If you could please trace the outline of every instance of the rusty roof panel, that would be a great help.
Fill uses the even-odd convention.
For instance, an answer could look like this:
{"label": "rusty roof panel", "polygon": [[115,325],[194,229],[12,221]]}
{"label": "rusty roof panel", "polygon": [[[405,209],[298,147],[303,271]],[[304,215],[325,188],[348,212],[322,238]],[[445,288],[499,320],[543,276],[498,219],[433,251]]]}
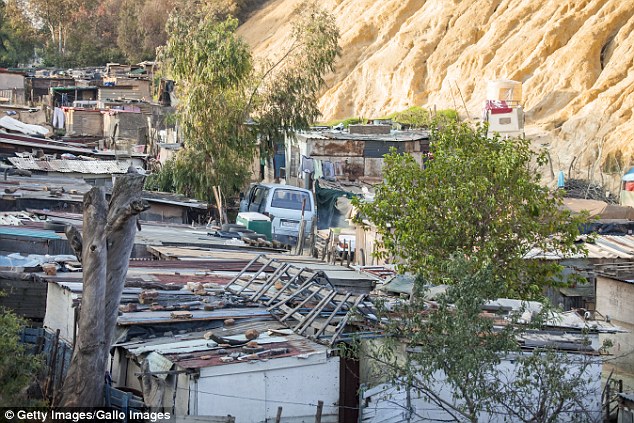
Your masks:
{"label": "rusty roof panel", "polygon": [[123,313],[117,320],[117,324],[122,326],[131,325],[159,324],[164,323],[175,323],[216,320],[235,319],[242,319],[256,317],[268,316],[270,313],[262,308],[226,308],[224,309],[208,311],[202,310],[190,310],[191,318],[181,319],[172,317],[172,311],[146,311],[127,313]]}
{"label": "rusty roof panel", "polygon": [[311,156],[338,156],[345,157],[352,156],[363,157],[364,153],[364,141],[340,140],[314,140],[311,150]]}
{"label": "rusty roof panel", "polygon": [[[123,348],[134,355],[144,354],[150,351],[157,351],[181,368],[194,369],[222,365],[241,363],[261,359],[265,360],[288,357],[295,357],[319,353],[326,353],[328,349],[306,338],[290,333],[286,335],[280,324],[268,314],[267,317],[260,317],[242,320],[231,326],[220,326],[211,330],[215,335],[226,339],[231,338],[236,340],[243,339],[244,343],[237,340],[235,345],[221,345],[210,339],[205,338],[206,331],[191,332],[183,335],[132,341],[116,345]],[[246,340],[242,335],[249,329],[257,331],[260,335],[254,340],[258,343],[259,355],[251,355],[254,351],[245,351]],[[224,361],[220,358],[231,354],[241,357],[231,361]]]}
{"label": "rusty roof panel", "polygon": [[[587,242],[583,245],[588,249],[587,259],[634,259],[634,235],[598,235],[593,243]],[[564,257],[560,252],[556,251],[545,252],[537,249],[532,249],[524,258],[531,259],[558,260],[573,258],[584,258],[583,254],[570,257]]]}

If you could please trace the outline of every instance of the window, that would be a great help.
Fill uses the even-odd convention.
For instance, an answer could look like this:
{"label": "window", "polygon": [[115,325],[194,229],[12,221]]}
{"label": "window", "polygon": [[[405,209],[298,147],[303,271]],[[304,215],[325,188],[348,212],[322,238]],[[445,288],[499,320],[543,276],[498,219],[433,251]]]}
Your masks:
{"label": "window", "polygon": [[499,124],[503,125],[507,125],[511,124],[511,118],[507,117],[503,118],[500,118],[499,120]]}
{"label": "window", "polygon": [[294,190],[284,189],[276,189],[273,194],[271,203],[271,207],[281,208],[293,210],[301,210],[303,200],[305,200],[305,211],[312,211],[312,207],[308,193]]}
{"label": "window", "polygon": [[256,187],[252,195],[251,201],[248,209],[249,211],[263,213],[266,203],[266,198],[268,193],[268,189],[263,187]]}

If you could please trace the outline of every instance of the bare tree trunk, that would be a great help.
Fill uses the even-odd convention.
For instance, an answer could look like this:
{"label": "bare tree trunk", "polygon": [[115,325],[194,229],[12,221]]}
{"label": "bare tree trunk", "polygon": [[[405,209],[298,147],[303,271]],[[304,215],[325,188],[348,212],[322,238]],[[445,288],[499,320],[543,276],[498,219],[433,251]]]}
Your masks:
{"label": "bare tree trunk", "polygon": [[78,336],[70,367],[64,383],[61,403],[68,407],[95,407],[103,404],[103,389],[106,364],[106,357],[103,353],[104,343],[104,322],[103,315],[105,307],[104,301],[105,293],[106,264],[107,250],[105,240],[106,216],[107,206],[103,189],[98,187],[93,187],[84,197],[84,237],[82,253],[83,271],[83,293],[80,314]]}
{"label": "bare tree trunk", "polygon": [[74,233],[75,244],[82,245],[83,280],[84,284],[80,314],[77,345],[75,349],[67,377],[64,383],[61,405],[68,407],[87,407],[102,406],[104,397],[103,392],[107,360],[115,331],[119,304],[128,268],[128,264],[136,230],[136,215],[150,207],[141,197],[144,179],[143,175],[127,174],[117,177],[109,205],[106,204],[104,192],[101,188],[92,188],[84,197],[84,240],[79,239],[79,235]]}
{"label": "bare tree trunk", "polygon": [[105,306],[105,339],[107,344],[103,354],[107,356],[114,337],[121,295],[123,290],[128,269],[129,260],[135,239],[137,215],[150,207],[141,195],[145,176],[137,174],[127,174],[117,177],[110,201],[107,222],[106,233],[108,249]]}

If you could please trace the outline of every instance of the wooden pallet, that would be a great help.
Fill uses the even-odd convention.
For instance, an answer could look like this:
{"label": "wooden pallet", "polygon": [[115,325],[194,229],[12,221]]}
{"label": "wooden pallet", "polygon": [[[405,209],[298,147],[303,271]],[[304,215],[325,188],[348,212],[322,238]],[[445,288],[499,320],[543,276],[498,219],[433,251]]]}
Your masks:
{"label": "wooden pallet", "polygon": [[[325,344],[332,345],[338,341],[348,322],[359,313],[366,314],[371,312],[371,306],[365,294],[339,293],[323,272],[313,270],[307,267],[299,267],[260,255],[252,260],[227,286],[226,290],[249,301],[257,302],[265,306],[278,320],[296,333]],[[260,269],[253,273],[247,274],[246,270],[254,265]],[[265,274],[262,270],[270,267],[275,269],[273,273]]]}

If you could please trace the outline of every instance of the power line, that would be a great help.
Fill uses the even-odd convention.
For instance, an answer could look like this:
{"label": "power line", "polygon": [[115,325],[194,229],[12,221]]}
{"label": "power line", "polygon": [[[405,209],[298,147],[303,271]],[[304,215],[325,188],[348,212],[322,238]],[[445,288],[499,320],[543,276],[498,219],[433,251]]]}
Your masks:
{"label": "power line", "polygon": [[[304,406],[317,407],[319,404],[311,403],[297,402],[281,400],[275,400],[259,398],[247,397],[243,396],[217,393],[196,389],[195,392],[203,394],[221,397],[253,401],[268,403],[294,405],[300,405]],[[329,405],[324,404],[324,407],[357,410],[361,411],[365,409],[380,410],[395,410],[398,408],[392,407],[374,407],[370,406],[366,407],[356,407],[333,404]],[[593,410],[583,409],[575,409],[573,410],[563,410],[558,413],[561,414],[593,413],[599,413],[603,411],[602,409]],[[444,411],[441,407],[433,408],[427,408],[413,407],[417,411]],[[508,415],[506,412],[493,410],[489,411],[484,410],[481,412],[489,414]],[[405,411],[409,411],[406,407],[397,403],[392,401],[394,405],[401,408]],[[184,390],[189,392],[190,388],[177,387],[176,389]]]}

